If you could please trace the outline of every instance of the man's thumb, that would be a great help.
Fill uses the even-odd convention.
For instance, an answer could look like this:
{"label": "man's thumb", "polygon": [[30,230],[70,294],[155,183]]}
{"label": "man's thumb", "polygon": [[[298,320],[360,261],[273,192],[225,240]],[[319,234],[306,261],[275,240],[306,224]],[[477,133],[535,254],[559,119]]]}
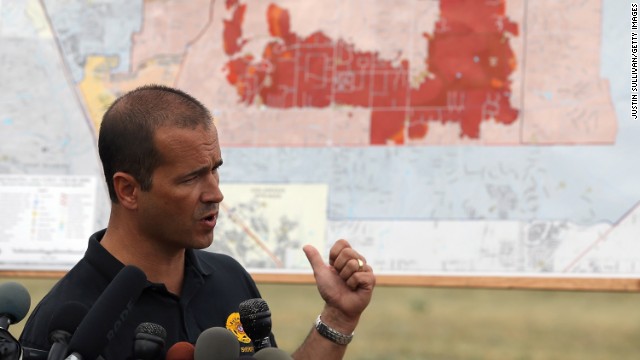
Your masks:
{"label": "man's thumb", "polygon": [[318,270],[325,265],[323,260],[320,254],[316,248],[314,246],[310,245],[306,245],[302,248],[311,266],[314,271],[314,273]]}

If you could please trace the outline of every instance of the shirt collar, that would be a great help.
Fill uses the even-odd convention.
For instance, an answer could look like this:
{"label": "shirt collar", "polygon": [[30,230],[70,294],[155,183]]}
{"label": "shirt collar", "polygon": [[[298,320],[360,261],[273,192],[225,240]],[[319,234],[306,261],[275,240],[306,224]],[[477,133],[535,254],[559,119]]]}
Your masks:
{"label": "shirt collar", "polygon": [[85,254],[85,259],[104,276],[109,280],[113,279],[124,266],[125,265],[108,252],[100,243],[106,231],[106,228],[95,233],[89,238],[89,242],[87,250]]}
{"label": "shirt collar", "polygon": [[[106,228],[95,233],[89,238],[89,242],[87,250],[85,254],[85,259],[104,276],[109,280],[113,279],[124,266],[121,262],[106,250],[100,243],[106,231]],[[196,272],[203,276],[210,274],[212,270],[209,268],[205,269],[200,262],[193,249],[186,249],[185,256],[185,268],[193,267]]]}
{"label": "shirt collar", "polygon": [[204,267],[196,255],[196,250],[192,249],[186,249],[185,256],[185,261],[187,266],[191,265],[199,274],[203,276],[210,275],[213,270],[208,267]]}

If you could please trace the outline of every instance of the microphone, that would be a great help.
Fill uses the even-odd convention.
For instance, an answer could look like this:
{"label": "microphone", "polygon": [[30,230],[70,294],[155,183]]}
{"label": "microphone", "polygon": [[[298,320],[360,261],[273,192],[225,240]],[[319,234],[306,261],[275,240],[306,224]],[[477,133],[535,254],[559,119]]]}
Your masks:
{"label": "microphone", "polygon": [[33,348],[25,347],[23,345],[22,349],[23,353],[22,354],[22,360],[46,360],[48,356],[48,351]]}
{"label": "microphone", "polygon": [[24,286],[16,282],[7,282],[0,285],[0,328],[8,331],[9,325],[20,322],[26,315],[30,309],[31,299],[29,293]]}
{"label": "microphone", "polygon": [[291,356],[284,351],[280,349],[272,347],[268,347],[270,348],[265,348],[257,352],[254,356],[255,359],[260,360],[294,360]]}
{"label": "microphone", "polygon": [[69,349],[71,353],[66,359],[71,360],[92,360],[97,358],[110,341],[114,339],[119,329],[125,321],[146,285],[146,275],[137,267],[129,265],[123,268],[106,288],[89,311],[76,330],[69,343]]}
{"label": "microphone", "polygon": [[165,359],[168,360],[194,360],[194,355],[195,349],[194,345],[185,341],[181,341],[183,342],[178,342],[171,346],[167,352]]}
{"label": "microphone", "polygon": [[194,356],[194,360],[208,360],[212,359],[221,360],[237,360],[240,350],[238,340],[234,334],[225,328],[219,327],[212,327],[202,332],[196,341]]}
{"label": "microphone", "polygon": [[240,321],[245,332],[251,339],[254,345],[255,352],[257,352],[264,348],[272,347],[269,336],[272,328],[271,313],[267,304],[266,301],[260,298],[253,298],[255,299],[244,300],[239,306]]}
{"label": "microphone", "polygon": [[69,341],[79,325],[87,313],[87,307],[81,303],[72,301],[65,303],[54,312],[49,324],[49,342],[52,344],[46,360],[63,360],[67,355]]}
{"label": "microphone", "polygon": [[167,334],[165,329],[160,325],[148,322],[143,322],[135,329],[134,348],[134,359],[139,360],[150,360],[159,359],[162,354],[164,347]]}
{"label": "microphone", "polygon": [[24,286],[16,282],[7,282],[0,285],[0,359],[5,360],[19,360],[22,356],[22,347],[18,341],[8,330],[10,325],[20,322],[27,315],[31,303],[31,299],[28,291]]}

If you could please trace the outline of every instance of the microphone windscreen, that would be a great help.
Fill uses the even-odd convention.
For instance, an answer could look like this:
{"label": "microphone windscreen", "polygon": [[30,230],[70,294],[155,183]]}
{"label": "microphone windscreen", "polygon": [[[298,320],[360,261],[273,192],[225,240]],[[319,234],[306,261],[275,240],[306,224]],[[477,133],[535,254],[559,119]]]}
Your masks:
{"label": "microphone windscreen", "polygon": [[269,308],[265,300],[261,298],[252,298],[244,301],[240,303],[239,308],[239,312],[240,316],[245,318],[249,320],[253,320],[260,319],[266,317],[270,317],[271,315]]}
{"label": "microphone windscreen", "polygon": [[260,360],[294,360],[291,356],[281,349],[272,347],[268,347],[261,350],[257,352],[254,356],[255,359]]}
{"label": "microphone windscreen", "polygon": [[[53,314],[50,321],[48,330],[50,334],[55,331],[60,330],[64,331],[71,335],[73,334],[86,315],[88,311],[86,306],[79,302],[72,301],[62,304]],[[53,342],[51,338],[48,341]]]}
{"label": "microphone windscreen", "polygon": [[74,333],[69,344],[69,353],[75,352],[79,354],[85,359],[96,359],[109,342],[115,337],[117,331],[125,320],[146,285],[146,276],[138,267],[128,265],[124,267],[113,279],[93,305]]}
{"label": "microphone windscreen", "polygon": [[183,342],[176,343],[167,351],[165,359],[168,360],[194,360],[194,356],[195,349],[194,345],[188,342]]}
{"label": "microphone windscreen", "polygon": [[240,349],[237,337],[230,331],[225,328],[219,327],[212,327],[202,332],[196,341],[194,357],[195,360],[208,360],[212,359],[221,360],[236,360],[239,355]]}
{"label": "microphone windscreen", "polygon": [[136,327],[135,332],[136,335],[140,334],[144,334],[156,336],[162,339],[162,340],[166,340],[167,334],[165,328],[158,324],[153,323],[149,322],[143,322]]}
{"label": "microphone windscreen", "polygon": [[[255,343],[269,337],[272,328],[271,313],[267,304],[266,301],[260,298],[254,298],[243,301],[239,305],[239,309],[240,321],[245,332]],[[270,344],[264,344],[255,350],[259,350],[265,347],[270,347]]]}
{"label": "microphone windscreen", "polygon": [[18,323],[25,317],[29,310],[31,303],[30,294],[24,286],[16,282],[7,282],[0,285],[0,315],[4,315],[8,316],[12,324]]}

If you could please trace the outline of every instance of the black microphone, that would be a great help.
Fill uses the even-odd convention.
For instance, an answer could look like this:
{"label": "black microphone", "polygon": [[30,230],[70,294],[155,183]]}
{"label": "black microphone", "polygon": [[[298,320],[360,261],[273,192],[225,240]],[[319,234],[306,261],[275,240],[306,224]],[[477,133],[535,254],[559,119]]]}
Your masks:
{"label": "black microphone", "polygon": [[148,322],[143,322],[135,329],[134,346],[134,359],[139,360],[151,360],[160,359],[163,351],[167,334],[165,329],[161,325]]}
{"label": "black microphone", "polygon": [[22,347],[18,341],[8,330],[10,325],[20,322],[27,315],[31,303],[31,299],[28,291],[24,286],[16,282],[7,282],[0,285],[0,360],[16,360],[22,358]]}
{"label": "black microphone", "polygon": [[46,360],[48,356],[48,352],[44,350],[26,347],[22,346],[22,360]]}
{"label": "black microphone", "polygon": [[22,358],[22,348],[20,344],[17,339],[7,331],[1,328],[0,333],[0,360],[18,360]]}
{"label": "black microphone", "polygon": [[209,360],[213,359],[220,360],[236,360],[240,352],[240,346],[237,337],[230,331],[225,328],[219,327],[212,327],[202,332],[196,341],[194,355],[194,360]]}
{"label": "black microphone", "polygon": [[67,355],[69,341],[79,325],[88,312],[87,308],[83,303],[73,301],[65,303],[54,312],[49,324],[49,339],[51,346],[46,360],[63,360]]}
{"label": "black microphone", "polygon": [[255,359],[260,360],[294,360],[291,356],[284,351],[280,349],[272,347],[268,347],[270,348],[265,348],[259,351],[254,355]]}
{"label": "black microphone", "polygon": [[92,360],[97,358],[110,341],[114,339],[119,329],[125,321],[146,285],[146,275],[136,266],[127,265],[118,273],[96,301],[78,327],[72,337],[69,344],[69,350],[71,354],[66,359]]}
{"label": "black microphone", "polygon": [[272,346],[269,336],[272,328],[271,313],[267,304],[266,301],[260,298],[253,298],[255,299],[244,300],[239,306],[240,321],[244,331],[251,339],[254,345],[254,351],[257,352],[262,349]]}

